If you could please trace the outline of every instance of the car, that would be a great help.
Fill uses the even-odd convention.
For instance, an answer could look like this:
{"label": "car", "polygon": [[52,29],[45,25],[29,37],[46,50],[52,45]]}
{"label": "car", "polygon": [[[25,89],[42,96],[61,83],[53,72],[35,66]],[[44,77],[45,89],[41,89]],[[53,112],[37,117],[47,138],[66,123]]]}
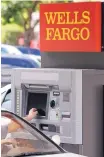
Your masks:
{"label": "car", "polygon": [[1,55],[1,64],[4,65],[11,65],[13,69],[13,67],[30,68],[40,68],[40,63],[37,58],[33,57],[35,58],[30,57],[26,55]]}
{"label": "car", "polygon": [[9,84],[1,88],[1,107],[7,109],[9,111],[11,111],[11,84]]}
{"label": "car", "polygon": [[22,57],[24,53],[25,57],[28,57],[29,54],[29,58],[34,59],[34,58],[37,59],[41,64],[41,60],[40,51],[37,49],[33,49],[26,47],[16,47],[11,45],[1,44],[1,54],[3,55],[7,54],[8,55],[20,55],[18,56],[22,55]]}
{"label": "car", "polygon": [[10,83],[11,83],[11,77],[12,69],[15,68],[40,68],[41,66],[41,61],[40,63],[36,57],[35,59],[35,55],[33,58],[28,56],[22,55],[1,55],[1,68],[2,66],[1,71],[1,85],[4,86]]}
{"label": "car", "polygon": [[[5,110],[1,110],[1,156],[5,157],[22,157],[28,156],[37,157],[35,156],[42,157],[40,156],[45,157],[81,157],[83,156],[67,152],[62,148],[58,145],[57,139],[53,138],[53,142],[51,139],[51,137],[48,137],[40,131],[34,126],[28,122],[26,120],[11,112],[7,111],[4,109]],[[5,130],[5,133],[3,130],[4,127],[9,125],[10,127],[10,124],[16,127],[15,131],[11,130],[13,131],[9,132]],[[11,142],[9,143],[8,144],[8,139]]]}
{"label": "car", "polygon": [[18,55],[22,55],[22,52],[15,47],[11,45],[1,44],[1,54],[11,54]]}
{"label": "car", "polygon": [[31,54],[40,56],[40,50],[39,49],[35,49],[27,47],[20,46],[16,46],[17,49],[18,47],[18,51],[19,50],[24,54]]}

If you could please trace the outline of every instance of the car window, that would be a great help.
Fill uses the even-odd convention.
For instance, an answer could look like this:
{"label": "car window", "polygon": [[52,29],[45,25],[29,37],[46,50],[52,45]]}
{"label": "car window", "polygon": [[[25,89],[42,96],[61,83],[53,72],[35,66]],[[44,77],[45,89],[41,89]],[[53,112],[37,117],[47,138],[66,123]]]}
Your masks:
{"label": "car window", "polygon": [[2,47],[1,48],[1,54],[8,54],[8,52],[6,48]]}
{"label": "car window", "polygon": [[27,54],[31,54],[31,51],[30,53],[28,48],[20,47],[18,48],[22,53]]}
{"label": "car window", "polygon": [[[53,154],[61,153],[61,147],[60,150],[58,146],[57,146],[52,142],[44,135],[39,131],[28,123],[20,118],[19,118],[13,114],[9,114],[8,112],[2,112],[2,118],[3,126],[5,125],[3,124],[9,125],[11,120],[12,124],[12,133],[9,133],[7,130],[7,132],[4,136],[4,132],[1,131],[1,149],[2,148],[1,152],[2,156],[9,156],[9,157],[26,154],[27,155],[33,154],[36,155]],[[6,145],[7,146],[9,147],[5,148],[5,147],[6,140],[8,144],[8,140],[11,141],[11,145]],[[1,130],[2,130],[2,124],[1,126]],[[13,130],[14,128],[14,132]]]}
{"label": "car window", "polygon": [[27,54],[39,55],[40,57],[40,51],[37,49],[28,48],[24,47],[17,47],[22,53]]}

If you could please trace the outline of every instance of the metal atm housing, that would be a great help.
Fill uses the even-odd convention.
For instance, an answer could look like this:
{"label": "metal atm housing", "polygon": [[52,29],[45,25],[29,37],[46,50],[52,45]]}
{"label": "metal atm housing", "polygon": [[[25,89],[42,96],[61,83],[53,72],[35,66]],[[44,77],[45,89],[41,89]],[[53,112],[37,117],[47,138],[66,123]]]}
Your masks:
{"label": "metal atm housing", "polygon": [[[50,136],[57,134],[61,135],[61,142],[76,144],[82,144],[82,102],[81,98],[82,92],[81,90],[79,91],[80,88],[82,88],[81,81],[81,71],[70,70],[48,69],[14,69],[13,73],[12,84],[12,91],[13,95],[12,100],[12,106],[13,112],[14,112],[21,116],[25,116],[31,108],[35,107],[35,108],[43,110],[45,114],[40,116],[36,116],[38,117],[31,122],[38,128],[45,133]],[[77,107],[77,103],[78,101],[78,105]],[[78,78],[80,79],[75,79]]]}
{"label": "metal atm housing", "polygon": [[37,116],[31,123],[43,132],[50,137],[57,134],[61,137],[61,142],[65,148],[72,152],[77,153],[91,157],[102,157],[103,151],[103,118],[103,96],[104,74],[104,70],[91,70],[69,69],[14,69],[12,75],[12,110],[16,113],[21,116],[25,116],[28,112],[30,108],[34,107],[43,111],[43,115]]}

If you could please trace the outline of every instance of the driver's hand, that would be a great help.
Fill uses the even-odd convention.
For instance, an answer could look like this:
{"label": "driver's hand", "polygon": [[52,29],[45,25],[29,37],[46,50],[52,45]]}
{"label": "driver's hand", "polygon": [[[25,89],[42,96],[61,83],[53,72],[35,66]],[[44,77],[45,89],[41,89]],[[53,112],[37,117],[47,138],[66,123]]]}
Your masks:
{"label": "driver's hand", "polygon": [[37,116],[38,112],[37,109],[33,108],[29,111],[29,114],[27,116],[28,120],[30,121]]}
{"label": "driver's hand", "polygon": [[11,145],[11,144],[15,147],[17,144],[16,140],[12,139],[3,139],[2,141],[1,139],[1,144],[4,144]]}

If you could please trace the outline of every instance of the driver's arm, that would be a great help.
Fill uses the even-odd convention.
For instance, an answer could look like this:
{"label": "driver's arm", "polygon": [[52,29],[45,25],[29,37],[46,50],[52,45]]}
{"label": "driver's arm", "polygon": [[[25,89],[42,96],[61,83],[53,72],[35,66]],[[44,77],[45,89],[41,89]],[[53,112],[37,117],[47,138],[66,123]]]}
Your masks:
{"label": "driver's arm", "polygon": [[[8,126],[8,133],[14,132],[18,129],[22,127],[22,126],[13,121],[11,121],[11,122]],[[35,118],[37,114],[38,113],[36,109],[32,108],[29,112],[29,114],[25,117],[23,118],[27,121],[31,121],[34,117]]]}
{"label": "driver's arm", "polygon": [[1,141],[1,145],[5,144],[9,144],[7,145],[12,144],[17,144],[15,140],[13,139],[2,139]]}

